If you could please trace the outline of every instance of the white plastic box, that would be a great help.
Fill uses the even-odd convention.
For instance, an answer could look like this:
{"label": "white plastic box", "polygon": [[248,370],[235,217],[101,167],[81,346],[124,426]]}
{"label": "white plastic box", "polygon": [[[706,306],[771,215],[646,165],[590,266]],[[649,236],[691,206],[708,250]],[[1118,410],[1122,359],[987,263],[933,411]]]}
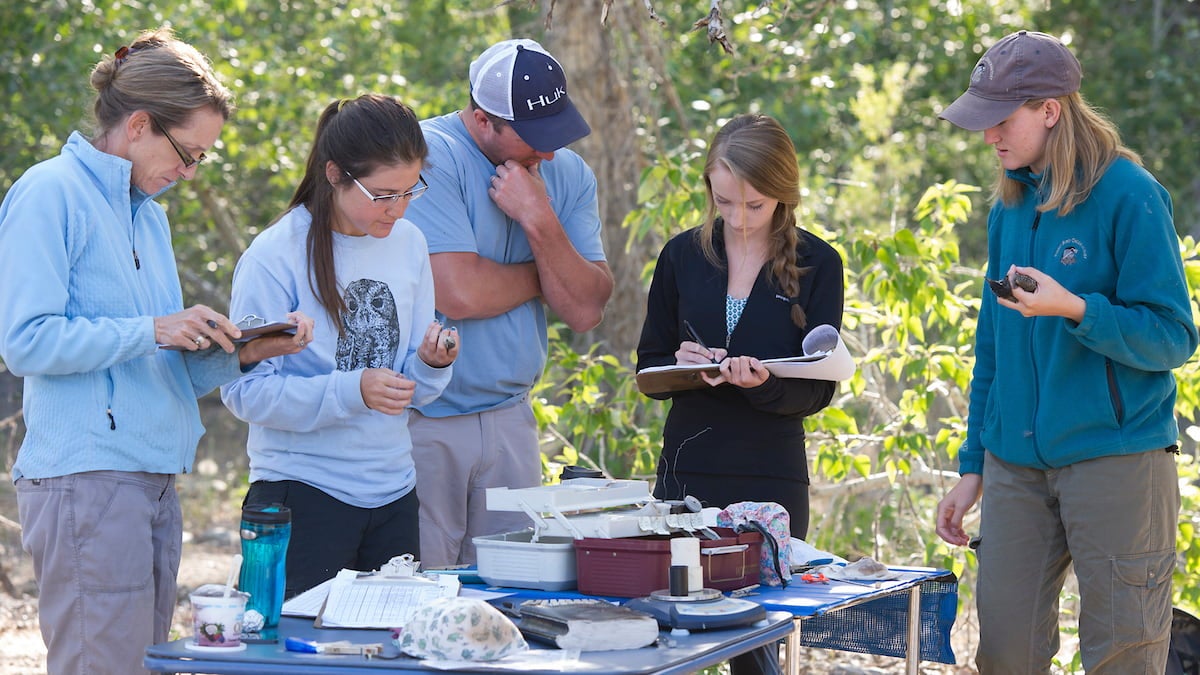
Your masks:
{"label": "white plastic box", "polygon": [[660,512],[655,504],[646,481],[579,478],[552,485],[524,489],[488,488],[486,498],[489,511],[524,511],[534,523],[531,530],[475,537],[478,575],[490,585],[551,591],[574,589],[577,585],[577,567],[574,541],[586,536],[601,537],[612,533],[604,509],[639,504],[640,509],[632,513],[626,509],[618,520],[627,521],[632,517],[635,528],[638,516]]}
{"label": "white plastic box", "polygon": [[475,537],[473,541],[476,547],[478,574],[489,585],[519,588],[529,588],[550,591],[574,589],[577,585],[577,567],[573,539],[568,537],[541,537],[538,542],[531,542],[533,530]]}

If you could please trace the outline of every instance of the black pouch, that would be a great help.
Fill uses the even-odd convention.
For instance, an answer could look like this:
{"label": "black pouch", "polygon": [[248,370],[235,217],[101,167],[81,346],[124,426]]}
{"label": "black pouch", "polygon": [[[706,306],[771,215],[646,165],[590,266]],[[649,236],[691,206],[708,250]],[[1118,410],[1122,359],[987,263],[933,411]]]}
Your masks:
{"label": "black pouch", "polygon": [[1165,675],[1200,675],[1200,619],[1179,608],[1173,608],[1169,654]]}

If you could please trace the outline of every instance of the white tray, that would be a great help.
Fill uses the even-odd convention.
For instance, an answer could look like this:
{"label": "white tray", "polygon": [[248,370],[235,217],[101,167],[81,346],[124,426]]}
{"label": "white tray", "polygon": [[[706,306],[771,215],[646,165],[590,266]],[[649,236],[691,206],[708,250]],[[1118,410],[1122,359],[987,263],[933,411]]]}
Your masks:
{"label": "white tray", "polygon": [[489,585],[550,591],[574,589],[577,584],[577,571],[575,549],[571,538],[544,537],[541,541],[532,542],[532,531],[527,531],[474,537],[472,542],[476,545],[478,575]]}
{"label": "white tray", "polygon": [[648,482],[637,480],[615,480],[592,478],[577,478],[564,481],[558,484],[527,488],[511,489],[504,487],[488,488],[486,493],[487,509],[494,511],[533,511],[543,513],[589,510],[628,505],[652,501]]}

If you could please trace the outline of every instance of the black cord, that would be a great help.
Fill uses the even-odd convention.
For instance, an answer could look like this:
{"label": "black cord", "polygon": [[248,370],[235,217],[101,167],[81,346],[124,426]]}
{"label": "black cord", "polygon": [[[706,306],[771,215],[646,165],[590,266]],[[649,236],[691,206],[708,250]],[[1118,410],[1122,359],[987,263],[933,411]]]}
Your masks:
{"label": "black cord", "polygon": [[781,583],[782,587],[786,588],[788,584],[788,579],[784,576],[780,560],[779,545],[775,538],[762,523],[754,520],[750,520],[744,524],[740,525],[735,529],[739,532],[742,532],[751,530],[756,531],[763,537],[765,545],[769,547],[774,568]]}

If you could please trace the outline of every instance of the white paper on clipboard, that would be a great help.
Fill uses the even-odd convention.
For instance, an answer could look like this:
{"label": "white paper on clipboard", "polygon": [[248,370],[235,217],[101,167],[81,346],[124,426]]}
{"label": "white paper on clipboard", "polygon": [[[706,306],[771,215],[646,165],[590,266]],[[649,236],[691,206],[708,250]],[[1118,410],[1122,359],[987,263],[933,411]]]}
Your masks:
{"label": "white paper on clipboard", "polygon": [[765,360],[764,363],[769,371],[778,377],[836,381],[843,381],[853,376],[856,370],[856,364],[838,333],[836,346],[823,357],[815,360],[797,360],[783,359]]}
{"label": "white paper on clipboard", "polygon": [[[839,333],[830,326],[824,326],[824,337],[831,339],[836,334],[836,344],[831,348],[825,347],[823,351],[798,356],[767,359],[761,359],[764,366],[777,377],[835,381],[843,381],[853,376],[857,367]],[[701,377],[702,372],[715,377],[719,372],[719,364],[688,364],[650,367],[637,371],[636,378],[638,388],[644,395],[701,388],[709,386]]]}
{"label": "white paper on clipboard", "polygon": [[427,579],[419,576],[399,577],[382,576],[377,574],[364,574],[354,570],[342,570],[332,581],[324,605],[313,624],[319,628],[363,628],[384,629],[402,627],[414,617],[418,609],[439,598],[457,596],[460,588],[459,580],[451,575],[438,575],[436,579]]}

